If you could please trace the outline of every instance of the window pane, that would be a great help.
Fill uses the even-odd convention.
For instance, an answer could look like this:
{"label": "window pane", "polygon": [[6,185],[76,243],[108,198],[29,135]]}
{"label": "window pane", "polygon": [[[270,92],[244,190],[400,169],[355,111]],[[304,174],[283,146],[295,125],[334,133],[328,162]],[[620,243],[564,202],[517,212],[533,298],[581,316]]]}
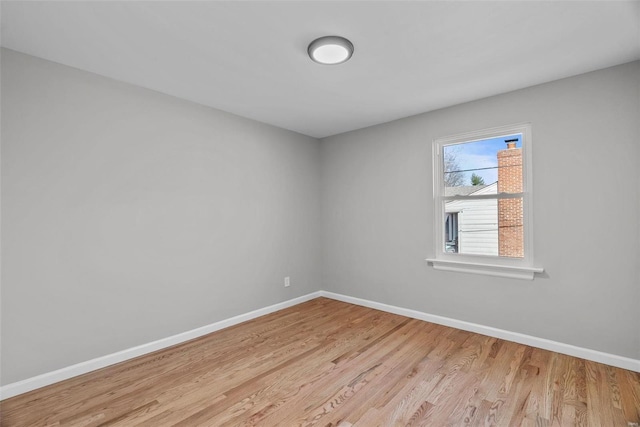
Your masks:
{"label": "window pane", "polygon": [[524,258],[523,198],[514,198],[512,199],[478,199],[454,200],[445,202],[445,221],[444,225],[445,247],[445,252],[478,255],[501,256],[501,257]]}
{"label": "window pane", "polygon": [[523,192],[522,177],[522,134],[506,136],[443,146],[443,180],[445,187],[444,196],[492,194],[501,193],[519,193]]}

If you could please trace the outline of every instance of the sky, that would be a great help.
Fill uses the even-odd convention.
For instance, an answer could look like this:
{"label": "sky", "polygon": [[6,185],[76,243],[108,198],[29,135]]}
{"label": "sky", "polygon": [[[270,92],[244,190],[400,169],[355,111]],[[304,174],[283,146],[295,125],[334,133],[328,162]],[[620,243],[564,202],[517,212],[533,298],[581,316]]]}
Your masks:
{"label": "sky", "polygon": [[464,172],[464,185],[471,185],[471,178],[473,172],[484,179],[484,183],[488,185],[497,181],[498,170],[497,169],[497,152],[507,148],[505,140],[510,139],[517,139],[516,147],[521,149],[521,134],[488,139],[453,145],[444,146],[445,154],[452,151],[455,155],[459,166],[459,170],[466,170],[491,167],[491,169]]}

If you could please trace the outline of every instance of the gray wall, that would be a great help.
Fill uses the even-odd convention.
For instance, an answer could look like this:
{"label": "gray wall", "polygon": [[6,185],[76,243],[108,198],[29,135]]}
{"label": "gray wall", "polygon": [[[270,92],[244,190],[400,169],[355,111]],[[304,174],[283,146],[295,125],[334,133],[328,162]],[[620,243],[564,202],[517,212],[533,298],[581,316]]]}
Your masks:
{"label": "gray wall", "polygon": [[[102,77],[3,49],[2,54],[2,351],[2,385],[179,333],[320,289],[319,142],[314,139]],[[284,289],[283,276],[291,276],[292,287]]]}
{"label": "gray wall", "polygon": [[[640,185],[640,61],[317,141],[314,139],[102,77],[2,49],[2,227],[1,384],[6,384],[161,338],[322,289],[514,331],[634,358],[640,358],[640,330],[637,305],[640,298],[640,196],[636,185]],[[533,123],[536,263],[547,271],[532,282],[436,271],[423,260],[433,255],[431,141],[437,137],[518,122]],[[290,274],[293,286],[285,289],[281,280]]]}
{"label": "gray wall", "polygon": [[[638,190],[640,163],[640,61],[343,134],[322,140],[323,280],[327,290],[634,358],[640,358],[640,320],[638,306],[640,299],[640,194]],[[434,138],[520,122],[531,122],[533,131],[535,263],[547,272],[532,282],[433,270],[423,259],[433,256],[433,223],[431,145]]]}

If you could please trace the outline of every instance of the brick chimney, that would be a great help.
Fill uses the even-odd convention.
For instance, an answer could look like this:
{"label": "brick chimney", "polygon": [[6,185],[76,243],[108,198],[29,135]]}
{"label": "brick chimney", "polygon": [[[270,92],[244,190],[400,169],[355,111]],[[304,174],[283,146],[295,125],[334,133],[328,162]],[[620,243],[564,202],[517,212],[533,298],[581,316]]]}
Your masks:
{"label": "brick chimney", "polygon": [[[524,257],[523,200],[519,199],[506,199],[498,200],[498,237],[499,255],[506,257]],[[518,193],[523,191],[522,158],[522,148],[516,148],[517,139],[504,140],[508,148],[497,152],[498,164],[498,193]]]}

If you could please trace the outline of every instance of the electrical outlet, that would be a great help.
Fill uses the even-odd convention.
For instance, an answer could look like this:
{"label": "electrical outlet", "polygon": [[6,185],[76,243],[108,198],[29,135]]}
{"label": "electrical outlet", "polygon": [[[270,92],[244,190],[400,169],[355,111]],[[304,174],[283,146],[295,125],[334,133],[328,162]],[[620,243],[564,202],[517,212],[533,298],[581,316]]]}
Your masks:
{"label": "electrical outlet", "polygon": [[289,287],[290,285],[290,277],[288,276],[284,278],[284,287]]}

